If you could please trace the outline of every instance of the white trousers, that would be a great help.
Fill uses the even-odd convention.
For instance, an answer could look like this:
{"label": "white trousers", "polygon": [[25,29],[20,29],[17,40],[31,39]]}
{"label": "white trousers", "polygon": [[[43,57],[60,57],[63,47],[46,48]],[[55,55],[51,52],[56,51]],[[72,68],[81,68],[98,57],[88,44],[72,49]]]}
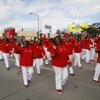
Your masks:
{"label": "white trousers", "polygon": [[78,65],[78,67],[81,67],[80,58],[80,53],[74,53],[75,57],[74,65]]}
{"label": "white trousers", "polygon": [[[69,67],[68,67],[70,75],[71,74],[75,73],[73,71],[73,67],[71,66]],[[72,61],[72,55],[68,55],[71,61]]]}
{"label": "white trousers", "polygon": [[33,65],[35,68],[36,64],[36,59],[33,59]]}
{"label": "white trousers", "polygon": [[96,53],[96,60],[98,57],[98,53]]}
{"label": "white trousers", "polygon": [[13,47],[11,53],[10,57],[12,57],[14,53],[14,49]]}
{"label": "white trousers", "polygon": [[42,72],[40,72],[42,65],[43,67],[43,58],[37,58],[36,60],[35,58],[37,72],[38,74]]}
{"label": "white trousers", "polygon": [[90,53],[90,60],[94,60],[95,50],[95,48],[91,48]]}
{"label": "white trousers", "polygon": [[64,85],[68,77],[68,73],[67,66],[63,68],[58,67],[54,66],[53,66],[55,73],[55,81],[56,89],[61,89],[62,91],[62,85]]}
{"label": "white trousers", "polygon": [[8,62],[9,57],[9,53],[5,53],[3,52],[4,61],[5,61],[6,68],[9,68],[9,60]]}
{"label": "white trousers", "polygon": [[50,52],[46,50],[48,49],[46,48],[44,48],[47,58],[45,61],[45,64],[49,64],[49,62],[51,59]]}
{"label": "white trousers", "polygon": [[97,63],[95,70],[95,71],[93,79],[97,81],[98,81],[98,80],[100,73],[100,63]]}
{"label": "white trousers", "polygon": [[46,51],[47,59],[46,61],[45,59],[45,64],[49,64],[49,62],[51,59],[50,52]]}
{"label": "white trousers", "polygon": [[34,70],[33,71],[33,66],[28,66],[24,67],[26,66],[20,66],[22,67],[23,77],[24,85],[28,85],[28,80],[31,80]]}
{"label": "white trousers", "polygon": [[2,51],[0,51],[0,61],[2,58]]}
{"label": "white trousers", "polygon": [[86,62],[88,63],[90,59],[90,57],[89,50],[85,49],[84,48],[85,54],[83,57],[80,57],[84,60],[86,57]]}
{"label": "white trousers", "polygon": [[15,54],[14,52],[15,60],[16,60],[15,65],[18,65],[16,66],[20,67],[19,63],[20,55],[19,54]]}

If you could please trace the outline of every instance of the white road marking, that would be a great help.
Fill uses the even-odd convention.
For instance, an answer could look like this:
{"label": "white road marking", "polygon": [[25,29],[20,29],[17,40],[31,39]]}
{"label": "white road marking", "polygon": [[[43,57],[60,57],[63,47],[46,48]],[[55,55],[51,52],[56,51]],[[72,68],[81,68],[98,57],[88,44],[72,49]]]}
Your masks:
{"label": "white road marking", "polygon": [[44,69],[55,71],[53,69],[42,67]]}
{"label": "white road marking", "polygon": [[10,59],[8,60],[14,61],[16,60]]}
{"label": "white road marking", "polygon": [[[54,71],[53,69],[43,67],[41,68],[49,70]],[[16,61],[12,59],[8,59],[10,60],[15,62]]]}

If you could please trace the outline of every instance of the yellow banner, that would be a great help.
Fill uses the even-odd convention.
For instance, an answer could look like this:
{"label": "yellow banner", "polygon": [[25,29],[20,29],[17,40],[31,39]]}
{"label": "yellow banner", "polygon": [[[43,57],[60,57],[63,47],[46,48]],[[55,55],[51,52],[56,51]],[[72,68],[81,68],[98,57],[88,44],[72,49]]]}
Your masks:
{"label": "yellow banner", "polygon": [[79,32],[83,31],[82,28],[87,28],[87,23],[82,23],[78,24],[72,24],[68,25],[68,31],[71,32]]}

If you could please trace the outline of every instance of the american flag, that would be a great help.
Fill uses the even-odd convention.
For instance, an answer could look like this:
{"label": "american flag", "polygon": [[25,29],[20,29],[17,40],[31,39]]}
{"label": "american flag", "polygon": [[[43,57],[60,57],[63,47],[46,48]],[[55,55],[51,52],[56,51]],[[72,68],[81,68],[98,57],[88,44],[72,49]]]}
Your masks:
{"label": "american flag", "polygon": [[45,28],[48,29],[52,29],[51,25],[45,25]]}

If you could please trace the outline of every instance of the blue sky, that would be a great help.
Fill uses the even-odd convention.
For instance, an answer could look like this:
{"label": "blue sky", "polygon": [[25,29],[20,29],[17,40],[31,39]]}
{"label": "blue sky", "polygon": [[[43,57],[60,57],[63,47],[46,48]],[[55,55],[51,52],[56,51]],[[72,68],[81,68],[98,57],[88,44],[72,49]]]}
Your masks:
{"label": "blue sky", "polygon": [[[4,28],[9,27],[15,27],[16,31],[22,29],[20,28],[28,29],[32,29],[36,31],[37,31],[38,22],[37,19],[36,15],[30,15],[31,11],[32,12],[38,15],[40,20],[39,22],[41,23],[39,25],[40,31],[42,27],[42,30],[44,32],[48,32],[48,30],[45,30],[45,24],[47,25],[51,25],[52,27],[52,31],[53,33],[58,29],[62,30],[68,27],[68,25],[74,23],[78,24],[81,23],[86,22],[89,24],[95,23],[96,22],[100,22],[100,0],[0,0],[0,30],[2,31]],[[4,4],[5,2],[5,6]],[[16,4],[17,2],[17,6]],[[14,5],[11,5],[12,4]],[[33,20],[34,19],[36,20]]]}

